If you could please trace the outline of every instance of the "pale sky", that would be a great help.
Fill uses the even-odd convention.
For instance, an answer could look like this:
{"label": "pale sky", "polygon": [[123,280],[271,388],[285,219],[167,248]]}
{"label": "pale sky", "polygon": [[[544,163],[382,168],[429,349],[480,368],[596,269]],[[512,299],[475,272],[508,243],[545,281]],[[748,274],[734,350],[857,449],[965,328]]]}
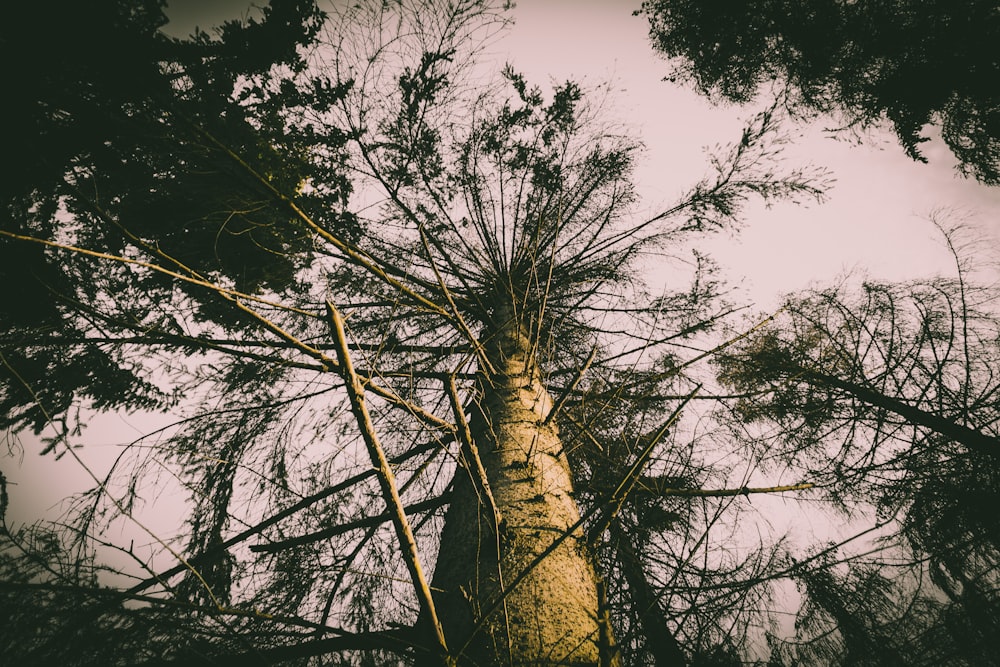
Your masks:
{"label": "pale sky", "polygon": [[[875,133],[862,145],[829,138],[822,129],[835,121],[822,119],[811,125],[787,127],[796,138],[787,151],[789,165],[810,163],[828,168],[836,182],[825,203],[811,206],[779,205],[770,210],[753,210],[740,234],[719,236],[702,245],[728,272],[733,281],[745,284],[749,299],[766,309],[781,291],[797,290],[815,281],[829,280],[849,269],[863,268],[876,278],[899,280],[948,270],[949,259],[929,218],[934,210],[952,210],[951,220],[964,219],[983,236],[983,252],[1000,263],[1000,188],[988,188],[956,174],[952,155],[939,139],[923,145],[930,164],[919,164],[906,157],[890,132]],[[515,25],[489,52],[499,66],[507,61],[539,85],[572,79],[592,88],[610,81],[609,116],[631,128],[647,149],[636,172],[642,212],[657,213],[708,172],[703,148],[738,140],[743,121],[765,106],[767,99],[747,108],[715,107],[691,90],[661,81],[667,72],[666,63],[650,48],[646,18],[631,13],[642,4],[637,0],[519,0],[514,10]],[[169,0],[170,31],[186,35],[197,25],[203,28],[224,19],[244,16],[252,5],[246,0]]]}
{"label": "pale sky", "polygon": [[[808,127],[789,128],[799,137],[788,153],[790,165],[808,162],[829,168],[836,182],[827,202],[806,207],[780,205],[768,210],[752,208],[741,234],[718,236],[701,246],[726,268],[732,281],[743,281],[747,297],[763,309],[772,308],[780,292],[802,288],[814,281],[828,281],[850,268],[864,268],[877,278],[900,280],[949,270],[948,257],[928,217],[934,209],[950,209],[973,225],[984,240],[979,249],[987,258],[1000,263],[1000,188],[988,188],[957,176],[949,151],[939,142],[924,144],[929,166],[908,160],[891,135],[873,139],[862,146],[823,137],[821,122]],[[662,82],[667,68],[649,46],[645,19],[630,15],[639,2],[600,2],[596,0],[520,0],[515,11],[516,24],[509,34],[489,49],[499,66],[509,61],[530,80],[542,84],[573,79],[591,88],[610,80],[609,114],[632,129],[646,147],[637,174],[641,213],[661,210],[708,172],[702,147],[738,140],[743,120],[760,108],[715,108],[691,91]],[[85,484],[76,464],[68,455],[58,462],[39,458],[37,441],[25,436],[23,458],[0,449],[0,467],[15,485],[10,489],[12,515],[27,520],[47,510],[75,484]],[[143,429],[120,417],[110,416],[96,420],[81,440],[90,444],[79,452],[88,460],[105,461]],[[241,16],[249,4],[244,0],[172,0],[167,13],[185,12],[185,19],[170,26],[181,34],[188,34],[196,24],[204,28],[222,19]]]}
{"label": "pale sky", "polygon": [[[864,268],[877,278],[898,280],[950,269],[937,230],[926,220],[935,209],[949,209],[978,229],[984,240],[983,253],[1000,262],[1000,188],[989,188],[958,176],[950,153],[940,140],[923,145],[930,164],[919,164],[906,157],[890,132],[876,133],[862,146],[825,137],[822,129],[833,120],[823,119],[809,126],[788,126],[796,140],[787,152],[789,165],[810,163],[828,168],[836,180],[825,204],[807,206],[779,205],[770,210],[754,208],[739,236],[722,235],[701,246],[726,268],[734,282],[744,276],[751,300],[766,309],[778,293],[803,288],[813,281],[828,281],[849,268]],[[654,213],[707,173],[703,147],[738,140],[742,121],[767,105],[767,99],[752,107],[716,108],[694,92],[662,81],[668,67],[649,45],[647,19],[631,15],[641,2],[604,2],[597,0],[520,0],[515,11],[516,23],[509,36],[493,50],[506,53],[515,67],[537,81],[578,79],[595,85],[610,79],[615,115],[634,128],[647,149],[636,176],[643,207]]]}

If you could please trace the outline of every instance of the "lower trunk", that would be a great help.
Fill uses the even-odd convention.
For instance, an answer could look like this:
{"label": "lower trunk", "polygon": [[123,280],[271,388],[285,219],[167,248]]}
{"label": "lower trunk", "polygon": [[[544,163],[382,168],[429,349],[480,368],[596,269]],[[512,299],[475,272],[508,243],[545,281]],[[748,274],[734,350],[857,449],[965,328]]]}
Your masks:
{"label": "lower trunk", "polygon": [[607,626],[601,620],[596,577],[580,529],[570,530],[580,517],[573,495],[570,471],[554,424],[545,423],[552,401],[540,381],[526,336],[521,329],[509,324],[488,343],[487,355],[494,369],[481,375],[481,396],[470,427],[488,482],[488,490],[478,477],[476,464],[458,468],[451,505],[447,514],[432,585],[436,607],[452,654],[459,656],[459,663],[485,667],[498,666],[613,665]]}
{"label": "lower trunk", "polygon": [[628,536],[624,535],[618,527],[612,527],[612,538],[615,542],[619,564],[628,584],[633,609],[639,620],[646,639],[645,647],[654,660],[656,667],[684,667],[687,663],[686,658],[679,644],[666,623],[657,593],[649,583],[643,570],[642,565]]}

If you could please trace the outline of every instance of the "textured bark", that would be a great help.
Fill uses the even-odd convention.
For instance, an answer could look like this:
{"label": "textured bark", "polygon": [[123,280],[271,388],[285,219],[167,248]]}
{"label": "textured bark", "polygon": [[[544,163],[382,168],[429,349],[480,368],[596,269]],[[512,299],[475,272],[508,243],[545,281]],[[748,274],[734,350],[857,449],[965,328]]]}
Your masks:
{"label": "textured bark", "polygon": [[[509,321],[486,339],[486,352],[495,372],[481,374],[479,402],[470,424],[497,508],[494,516],[472,464],[458,470],[432,585],[436,603],[451,652],[461,652],[460,663],[483,667],[505,665],[544,667],[559,665],[601,665],[599,609],[596,577],[579,528],[532,568],[537,557],[581,518],[573,496],[569,466],[554,423],[543,423],[553,404],[539,377],[527,337],[521,327]],[[530,566],[532,571],[511,589],[511,584]],[[505,586],[510,592],[500,599]]]}

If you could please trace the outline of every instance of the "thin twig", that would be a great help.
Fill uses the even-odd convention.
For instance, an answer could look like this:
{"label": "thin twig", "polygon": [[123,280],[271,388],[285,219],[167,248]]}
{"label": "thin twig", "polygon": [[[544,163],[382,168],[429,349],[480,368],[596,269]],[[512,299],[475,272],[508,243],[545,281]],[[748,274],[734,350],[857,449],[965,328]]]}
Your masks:
{"label": "thin twig", "polygon": [[575,390],[597,355],[598,347],[594,346],[588,358],[575,375],[571,383],[563,390],[555,404],[543,421],[542,426],[549,424],[562,409],[571,395]]}
{"label": "thin twig", "polygon": [[[279,190],[230,148],[198,124],[186,118],[181,117],[189,126],[215,146],[253,178],[272,196],[291,211],[293,215],[327,242],[334,246],[352,263],[363,268],[423,307],[442,316],[447,320],[452,320],[452,315],[438,304],[418,293],[390,274],[396,274],[414,281],[415,277],[374,258],[338,237],[317,223],[290,198]],[[424,288],[429,287],[419,280]]]}
{"label": "thin twig", "polygon": [[648,461],[655,447],[669,431],[680,415],[683,409],[702,387],[700,383],[690,393],[674,410],[670,416],[657,430],[627,472],[605,505],[607,509],[603,518],[588,530],[588,543],[594,544],[612,522],[639,479],[642,469]]}
{"label": "thin twig", "polygon": [[[354,520],[318,531],[279,541],[253,545],[249,547],[250,551],[272,553],[303,545],[309,544],[362,528],[378,526],[393,519],[392,512],[384,512],[377,515]],[[404,514],[411,514],[439,509],[451,500],[451,493],[444,494],[404,507]]]}

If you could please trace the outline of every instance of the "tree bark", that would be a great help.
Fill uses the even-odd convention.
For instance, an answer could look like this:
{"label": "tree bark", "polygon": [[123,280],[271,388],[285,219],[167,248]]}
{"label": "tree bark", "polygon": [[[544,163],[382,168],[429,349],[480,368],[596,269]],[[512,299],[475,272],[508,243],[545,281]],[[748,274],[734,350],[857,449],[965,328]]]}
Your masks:
{"label": "tree bark", "polygon": [[558,665],[593,666],[615,664],[602,652],[597,578],[579,527],[539,562],[539,556],[578,522],[580,515],[574,499],[569,465],[554,423],[545,423],[553,403],[540,378],[526,331],[515,319],[499,312],[497,329],[482,336],[491,368],[480,370],[479,397],[470,426],[495,504],[496,514],[484,493],[484,485],[472,463],[457,469],[451,506],[447,512],[432,584],[435,601],[450,649],[462,665],[545,667]]}

